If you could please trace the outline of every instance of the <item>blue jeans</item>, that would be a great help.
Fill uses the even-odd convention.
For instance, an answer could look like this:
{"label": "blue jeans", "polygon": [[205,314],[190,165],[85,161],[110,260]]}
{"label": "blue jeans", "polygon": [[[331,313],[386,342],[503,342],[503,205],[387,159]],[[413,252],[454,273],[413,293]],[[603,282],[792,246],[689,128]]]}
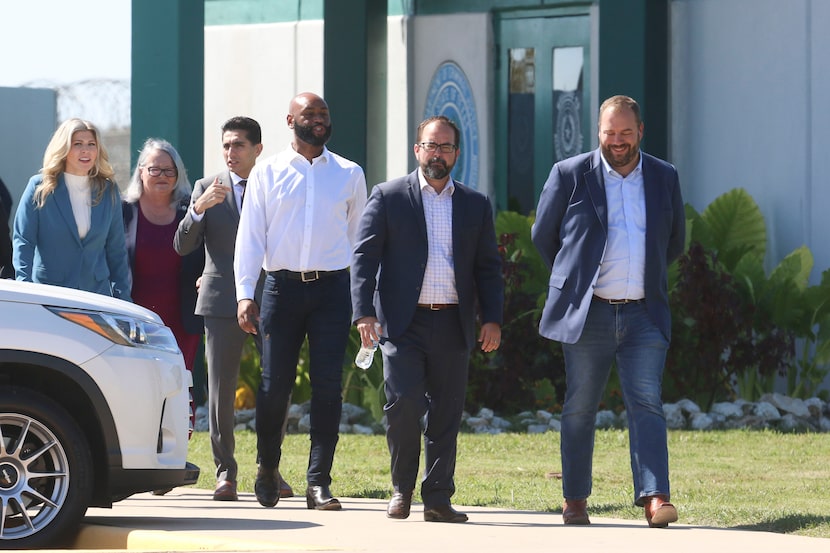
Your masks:
{"label": "blue jeans", "polygon": [[644,303],[611,305],[593,299],[581,338],[574,344],[563,344],[567,387],[561,422],[561,453],[563,477],[563,494],[566,499],[585,499],[592,491],[592,463],[596,413],[607,383],[612,364],[616,362],[628,421],[631,468],[633,475],[635,504],[643,506],[645,497],[659,494],[670,496],[666,423],[661,400],[662,379],[668,341],[650,319]]}
{"label": "blue jeans", "polygon": [[280,438],[289,400],[294,386],[300,350],[307,336],[309,347],[309,374],[311,387],[310,428],[311,447],[307,475],[308,485],[328,485],[332,482],[330,474],[337,442],[342,408],[342,371],[351,323],[351,309],[349,283],[349,273],[344,271],[312,282],[303,282],[269,274],[266,280],[262,298],[260,331],[262,338],[262,376],[256,402],[257,462],[265,468],[278,468],[281,453]]}

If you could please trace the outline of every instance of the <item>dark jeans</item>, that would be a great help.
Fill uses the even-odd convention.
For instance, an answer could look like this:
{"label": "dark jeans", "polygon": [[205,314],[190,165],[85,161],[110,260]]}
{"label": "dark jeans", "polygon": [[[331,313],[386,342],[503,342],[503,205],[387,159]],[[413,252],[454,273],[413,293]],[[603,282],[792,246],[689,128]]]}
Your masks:
{"label": "dark jeans", "polygon": [[307,475],[308,485],[328,485],[332,482],[330,474],[338,435],[342,405],[342,370],[351,322],[349,273],[344,271],[312,282],[306,282],[269,274],[266,280],[262,298],[260,329],[262,340],[262,380],[257,394],[256,419],[258,462],[264,468],[278,468],[281,454],[280,437],[295,380],[300,349],[307,336],[309,345],[309,372],[311,387],[310,433],[311,445]]}
{"label": "dark jeans", "polygon": [[568,499],[585,499],[592,492],[592,462],[596,414],[612,365],[616,364],[628,420],[630,457],[634,484],[634,501],[642,507],[645,497],[660,494],[670,496],[666,421],[661,402],[662,380],[668,342],[649,316],[644,303],[617,305],[610,305],[594,300],[590,307],[582,335],[576,344],[563,344],[566,367],[567,388],[561,420],[561,451],[564,497]]}

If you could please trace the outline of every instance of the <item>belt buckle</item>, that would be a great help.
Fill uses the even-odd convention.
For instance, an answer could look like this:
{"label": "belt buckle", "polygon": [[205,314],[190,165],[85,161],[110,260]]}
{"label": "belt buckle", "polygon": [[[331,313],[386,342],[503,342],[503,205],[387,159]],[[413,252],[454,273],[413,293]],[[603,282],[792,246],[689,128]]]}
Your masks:
{"label": "belt buckle", "polygon": [[437,307],[439,304],[430,303],[429,305],[429,309],[432,311],[437,311],[441,308]]}
{"label": "belt buckle", "polygon": [[607,302],[612,305],[622,305],[627,303],[630,301],[627,299],[620,299],[616,300],[612,299],[608,299]]}
{"label": "belt buckle", "polygon": [[[306,271],[304,272],[300,272],[301,281],[304,283],[311,282],[315,281],[319,279],[319,271]],[[312,275],[310,276],[307,279],[307,275]]]}

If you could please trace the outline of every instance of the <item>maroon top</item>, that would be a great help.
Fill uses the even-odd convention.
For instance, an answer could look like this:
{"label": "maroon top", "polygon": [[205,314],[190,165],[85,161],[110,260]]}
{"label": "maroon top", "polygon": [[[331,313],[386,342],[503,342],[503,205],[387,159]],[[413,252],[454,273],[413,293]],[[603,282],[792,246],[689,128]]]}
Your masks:
{"label": "maroon top", "polygon": [[163,225],[156,225],[147,220],[139,206],[133,269],[132,297],[134,302],[157,313],[172,331],[184,356],[187,369],[191,371],[201,335],[186,333],[183,328],[180,304],[179,282],[182,259],[173,248],[173,238],[178,226],[176,221]]}

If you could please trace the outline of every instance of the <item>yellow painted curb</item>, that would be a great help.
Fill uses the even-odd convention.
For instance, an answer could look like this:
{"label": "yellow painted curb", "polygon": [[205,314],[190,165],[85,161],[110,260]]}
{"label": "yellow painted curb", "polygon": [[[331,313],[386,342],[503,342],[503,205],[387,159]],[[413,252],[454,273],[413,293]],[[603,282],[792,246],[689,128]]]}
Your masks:
{"label": "yellow painted curb", "polygon": [[72,548],[76,550],[116,550],[139,551],[231,551],[235,552],[254,551],[330,551],[332,548],[286,543],[230,540],[168,531],[144,530],[98,525],[85,524],[81,526]]}

